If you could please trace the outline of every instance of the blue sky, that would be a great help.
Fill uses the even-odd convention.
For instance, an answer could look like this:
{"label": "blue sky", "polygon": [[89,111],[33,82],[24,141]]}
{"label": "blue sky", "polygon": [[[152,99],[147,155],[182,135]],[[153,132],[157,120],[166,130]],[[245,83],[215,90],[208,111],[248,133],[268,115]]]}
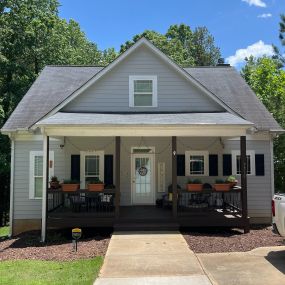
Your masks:
{"label": "blue sky", "polygon": [[149,29],[164,33],[171,24],[177,24],[184,23],[188,25],[192,28],[199,26],[206,26],[215,38],[216,45],[220,47],[222,56],[233,65],[240,66],[245,55],[252,54],[258,56],[265,54],[270,55],[272,52],[270,44],[279,45],[278,33],[280,16],[281,13],[285,13],[285,0],[177,0],[173,1],[167,0],[107,0],[103,1],[93,0],[60,0],[61,5],[60,10],[60,16],[68,20],[73,19],[77,21],[90,40],[96,43],[101,50],[110,47],[114,47],[118,51],[121,44],[130,39],[136,34],[142,32],[146,29]]}

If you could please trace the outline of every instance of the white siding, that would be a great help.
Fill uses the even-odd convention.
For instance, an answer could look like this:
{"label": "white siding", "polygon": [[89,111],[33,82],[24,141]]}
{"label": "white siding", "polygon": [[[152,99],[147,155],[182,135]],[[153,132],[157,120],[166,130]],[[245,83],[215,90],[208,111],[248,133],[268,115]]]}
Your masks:
{"label": "white siding", "polygon": [[[29,199],[29,163],[30,151],[41,151],[43,148],[43,141],[15,141],[15,168],[14,191],[14,219],[37,219],[41,218],[41,213],[42,199]],[[55,159],[54,162],[54,172],[59,178],[63,177],[65,167],[64,152],[59,148],[60,141],[50,141],[50,150],[53,150]]]}
{"label": "white siding", "polygon": [[[111,71],[104,76],[92,86],[63,108],[63,111],[76,112],[138,112],[148,111],[157,112],[167,111],[171,112],[184,111],[208,112],[215,111],[223,111],[222,107],[220,106],[190,83],[156,55],[144,47],[140,47],[136,52],[132,54],[119,64]],[[129,107],[129,75],[157,75],[157,80],[158,108],[133,108]]]}
{"label": "white siding", "polygon": [[[41,200],[29,200],[29,152],[32,150],[42,150],[42,141],[16,141],[15,148],[15,219],[32,219],[41,217]],[[156,188],[157,190],[157,170],[159,162],[165,162],[166,189],[171,182],[171,138],[163,138],[145,137],[143,145],[140,137],[129,138],[122,137],[121,142],[121,205],[131,205],[131,160],[130,156],[131,148],[142,145],[155,147],[155,152]],[[265,176],[248,176],[248,200],[249,216],[254,217],[271,217],[271,187],[270,164],[270,141],[260,140],[252,141],[247,141],[247,150],[255,150],[255,154],[264,154],[265,162]],[[50,145],[50,149],[55,151],[55,173],[61,180],[70,178],[70,162],[71,154],[79,154],[80,150],[85,151],[104,150],[105,154],[114,154],[114,169],[116,160],[115,155],[115,138],[70,137],[65,139],[65,147],[61,150],[59,147],[60,142],[51,141]],[[229,140],[225,140],[221,143],[219,138],[184,138],[177,138],[178,145],[177,154],[185,154],[185,150],[208,150],[210,154],[218,154],[219,170],[219,178],[222,178],[222,157],[223,153],[230,154],[232,149],[239,149],[239,141]],[[178,183],[183,189],[189,177],[178,177]],[[203,182],[214,183],[218,177],[200,177]],[[156,198],[162,194],[156,193]]]}

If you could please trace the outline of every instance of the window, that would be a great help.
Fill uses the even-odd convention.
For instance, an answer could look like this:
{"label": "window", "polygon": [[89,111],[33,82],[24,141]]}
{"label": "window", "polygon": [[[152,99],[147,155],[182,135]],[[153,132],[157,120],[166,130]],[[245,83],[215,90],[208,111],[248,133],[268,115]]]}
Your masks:
{"label": "window", "polygon": [[[29,198],[32,199],[41,199],[42,197],[43,183],[43,152],[41,151],[31,151],[30,154],[30,181]],[[54,159],[54,152],[50,150],[49,155],[49,162],[50,160],[49,167],[49,178],[54,175],[54,167],[53,163]]]}
{"label": "window", "polygon": [[129,106],[132,107],[157,107],[157,76],[129,76]]}
{"label": "window", "polygon": [[208,166],[209,164],[209,156],[208,151],[186,151],[185,156],[185,164],[186,176],[208,176],[209,174]]}
{"label": "window", "polygon": [[[240,175],[241,173],[241,167],[240,152],[239,150],[235,150],[233,151],[232,152],[232,169],[233,175]],[[247,172],[248,175],[255,175],[255,152],[250,150],[248,150],[246,154]]]}
{"label": "window", "polygon": [[81,168],[80,166],[81,172],[81,188],[86,188],[88,183],[88,182],[93,180],[98,179],[102,181],[104,180],[104,152],[102,151],[95,151],[93,152],[82,152],[80,153],[81,161]]}

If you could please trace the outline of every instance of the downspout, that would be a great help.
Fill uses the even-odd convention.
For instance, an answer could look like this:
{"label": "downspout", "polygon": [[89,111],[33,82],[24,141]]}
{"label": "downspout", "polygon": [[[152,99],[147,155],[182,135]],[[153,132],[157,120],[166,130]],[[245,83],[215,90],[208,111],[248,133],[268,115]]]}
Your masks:
{"label": "downspout", "polygon": [[11,135],[10,134],[11,144],[11,158],[10,177],[10,204],[9,223],[9,236],[12,237],[13,235],[13,228],[14,210],[14,172],[15,154],[15,140],[13,136]]}
{"label": "downspout", "polygon": [[274,195],[275,191],[275,187],[274,172],[274,158],[273,141],[273,136],[271,136],[270,141],[270,163],[271,179],[271,189],[272,195],[271,199]]}

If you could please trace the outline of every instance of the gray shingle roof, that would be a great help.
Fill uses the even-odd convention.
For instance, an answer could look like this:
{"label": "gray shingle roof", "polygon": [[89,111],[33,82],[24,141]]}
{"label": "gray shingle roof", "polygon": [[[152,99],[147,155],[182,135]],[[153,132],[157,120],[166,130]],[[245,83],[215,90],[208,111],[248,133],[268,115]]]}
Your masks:
{"label": "gray shingle roof", "polygon": [[242,125],[251,126],[252,123],[232,114],[226,112],[216,113],[179,113],[163,114],[159,113],[155,114],[154,113],[148,114],[121,114],[75,113],[65,113],[59,112],[47,118],[42,120],[37,123],[38,126],[65,125],[73,126],[104,125]]}
{"label": "gray shingle roof", "polygon": [[95,74],[103,68],[101,67],[63,66],[46,66],[43,70],[11,115],[1,130],[10,130],[28,128],[34,124],[63,101],[67,97],[81,86]]}
{"label": "gray shingle roof", "polygon": [[[47,66],[44,69],[12,114],[3,127],[1,131],[7,131],[26,128],[30,127],[40,120],[92,77],[102,69],[102,67],[63,66]],[[282,130],[278,124],[249,87],[240,75],[233,68],[225,67],[206,67],[204,68],[186,68],[185,70],[238,114],[248,121],[253,122],[259,130]]]}
{"label": "gray shingle roof", "polygon": [[259,130],[282,130],[282,129],[258,98],[234,67],[210,67],[206,68],[200,67],[202,68],[186,68],[185,70],[206,87],[222,101],[238,114],[242,116],[245,119],[254,123]]}

